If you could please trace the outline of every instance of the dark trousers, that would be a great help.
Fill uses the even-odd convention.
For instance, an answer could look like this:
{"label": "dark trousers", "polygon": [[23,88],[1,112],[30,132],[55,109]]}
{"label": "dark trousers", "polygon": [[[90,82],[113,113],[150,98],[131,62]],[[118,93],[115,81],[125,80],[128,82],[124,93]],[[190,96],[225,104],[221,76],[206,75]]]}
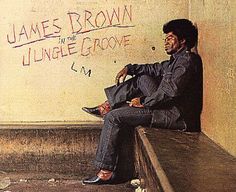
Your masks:
{"label": "dark trousers", "polygon": [[106,94],[109,102],[112,108],[112,110],[105,115],[104,120],[104,125],[101,133],[100,140],[97,151],[95,160],[95,164],[98,168],[103,169],[114,171],[116,167],[117,159],[117,155],[118,143],[123,139],[119,137],[122,129],[129,127],[134,128],[139,125],[145,126],[149,126],[151,124],[153,111],[147,108],[143,108],[129,107],[125,102],[130,100],[133,98],[141,96],[149,96],[158,89],[159,82],[158,80],[146,75],[134,77],[123,83],[118,86],[113,86],[105,89]]}

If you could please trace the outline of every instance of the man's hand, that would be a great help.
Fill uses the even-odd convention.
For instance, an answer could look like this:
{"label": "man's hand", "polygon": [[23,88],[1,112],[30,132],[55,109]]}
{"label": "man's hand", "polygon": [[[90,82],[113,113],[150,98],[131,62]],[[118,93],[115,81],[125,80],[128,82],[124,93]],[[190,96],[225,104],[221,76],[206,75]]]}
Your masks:
{"label": "man's hand", "polygon": [[121,78],[123,83],[124,82],[128,72],[128,68],[126,67],[124,67],[116,76],[115,82],[117,86],[120,84],[120,80]]}
{"label": "man's hand", "polygon": [[140,98],[133,98],[130,103],[129,106],[132,107],[132,106],[135,107],[143,108],[144,107],[140,102]]}

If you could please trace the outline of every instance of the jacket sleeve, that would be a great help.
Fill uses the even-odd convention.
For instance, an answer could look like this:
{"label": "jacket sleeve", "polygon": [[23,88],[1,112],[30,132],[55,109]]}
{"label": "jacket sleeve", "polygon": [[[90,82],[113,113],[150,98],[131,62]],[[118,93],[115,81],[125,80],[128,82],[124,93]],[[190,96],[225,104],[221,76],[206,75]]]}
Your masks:
{"label": "jacket sleeve", "polygon": [[161,75],[163,70],[163,63],[165,62],[160,63],[156,62],[157,63],[149,64],[129,64],[125,66],[128,68],[128,75],[132,75],[131,76],[135,75],[144,74],[157,77]]}
{"label": "jacket sleeve", "polygon": [[142,99],[142,104],[146,107],[158,107],[159,105],[172,100],[176,97],[182,94],[186,87],[192,75],[193,75],[194,67],[192,63],[189,58],[181,57],[179,57],[175,64],[174,69],[170,72],[164,72],[162,80],[156,92],[155,92],[150,96],[143,98]]}

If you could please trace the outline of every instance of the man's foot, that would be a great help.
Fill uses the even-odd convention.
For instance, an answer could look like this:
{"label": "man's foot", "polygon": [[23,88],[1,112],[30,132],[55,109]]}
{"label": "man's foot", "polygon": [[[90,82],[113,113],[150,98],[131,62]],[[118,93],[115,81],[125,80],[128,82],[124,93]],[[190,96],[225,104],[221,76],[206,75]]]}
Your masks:
{"label": "man's foot", "polygon": [[97,117],[103,118],[104,115],[110,111],[110,105],[108,101],[105,101],[104,103],[98,106],[92,108],[84,107],[83,106],[82,110],[88,113]]}
{"label": "man's foot", "polygon": [[100,171],[96,176],[86,179],[85,179],[81,182],[84,184],[97,185],[110,184],[114,184],[115,182],[115,174],[113,172],[104,170],[100,170]]}
{"label": "man's foot", "polygon": [[82,110],[88,113],[97,117],[103,118],[102,117],[102,116],[99,109],[99,106],[97,106],[92,108],[84,107],[83,106]]}

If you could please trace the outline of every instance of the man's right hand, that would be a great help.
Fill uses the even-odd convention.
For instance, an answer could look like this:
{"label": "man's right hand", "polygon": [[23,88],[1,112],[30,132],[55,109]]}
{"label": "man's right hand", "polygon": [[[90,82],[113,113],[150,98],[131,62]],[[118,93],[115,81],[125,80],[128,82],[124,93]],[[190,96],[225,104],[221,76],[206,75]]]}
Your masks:
{"label": "man's right hand", "polygon": [[125,67],[116,75],[115,82],[117,86],[120,84],[120,80],[121,78],[122,82],[124,82],[128,72],[128,68],[126,67]]}

